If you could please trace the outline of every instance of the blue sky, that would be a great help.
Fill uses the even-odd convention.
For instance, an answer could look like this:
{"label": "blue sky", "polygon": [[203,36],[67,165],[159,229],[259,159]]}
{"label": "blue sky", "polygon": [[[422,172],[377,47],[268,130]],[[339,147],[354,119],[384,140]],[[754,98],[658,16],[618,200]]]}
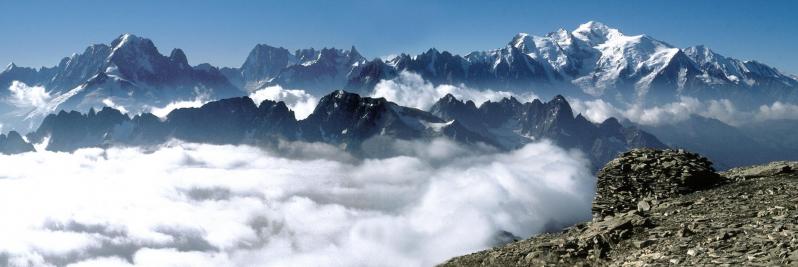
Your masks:
{"label": "blue sky", "polygon": [[369,58],[404,52],[417,53],[433,47],[463,54],[467,52],[501,47],[520,31],[540,35],[561,28],[571,30],[589,20],[601,21],[628,34],[647,34],[680,47],[704,44],[725,55],[745,59],[756,59],[792,74],[798,74],[798,17],[794,13],[798,8],[798,1],[431,1],[216,1],[111,1],[89,0],[55,1],[0,1],[0,65],[13,61],[22,66],[53,66],[63,57],[82,50],[90,43],[108,43],[122,33],[129,32],[152,39],[163,54],[176,47],[184,49],[192,65],[207,62],[221,66],[240,66],[250,49],[259,42],[294,49],[310,47],[355,47]]}

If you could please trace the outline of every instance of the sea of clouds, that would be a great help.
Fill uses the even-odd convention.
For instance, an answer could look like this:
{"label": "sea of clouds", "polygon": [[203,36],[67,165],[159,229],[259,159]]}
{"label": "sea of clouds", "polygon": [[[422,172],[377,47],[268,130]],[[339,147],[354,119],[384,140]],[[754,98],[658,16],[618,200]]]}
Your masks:
{"label": "sea of clouds", "polygon": [[223,146],[172,142],[157,149],[144,151],[136,148],[82,149],[72,153],[37,152],[0,156],[0,167],[0,213],[5,214],[0,223],[0,265],[6,266],[429,266],[455,256],[487,248],[513,235],[521,238],[588,219],[595,182],[581,153],[561,149],[547,142],[531,144],[514,151],[503,153],[459,145],[443,138],[430,141],[396,143],[398,157],[358,159],[332,146],[312,143],[283,143],[276,151],[247,146]]}

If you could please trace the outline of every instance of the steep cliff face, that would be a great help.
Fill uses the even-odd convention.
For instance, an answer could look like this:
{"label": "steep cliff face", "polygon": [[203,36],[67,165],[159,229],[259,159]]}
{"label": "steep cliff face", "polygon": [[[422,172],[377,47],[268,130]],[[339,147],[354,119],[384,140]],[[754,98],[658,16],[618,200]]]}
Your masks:
{"label": "steep cliff face", "polygon": [[798,240],[794,236],[798,211],[793,192],[798,189],[798,162],[774,162],[769,164],[733,169],[723,173],[715,173],[709,161],[701,156],[683,151],[633,150],[611,161],[599,172],[597,194],[593,207],[594,217],[593,221],[572,226],[560,232],[544,234],[491,249],[451,259],[441,266],[461,266],[616,265],[646,266],[651,265],[749,265],[780,266],[798,264]]}

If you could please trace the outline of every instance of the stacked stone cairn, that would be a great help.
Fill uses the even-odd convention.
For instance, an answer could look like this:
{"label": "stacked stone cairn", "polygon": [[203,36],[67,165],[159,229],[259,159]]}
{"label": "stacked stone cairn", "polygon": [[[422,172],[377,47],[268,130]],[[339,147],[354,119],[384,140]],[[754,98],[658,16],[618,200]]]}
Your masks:
{"label": "stacked stone cairn", "polygon": [[633,210],[646,211],[654,204],[660,200],[677,196],[708,188],[722,182],[723,178],[715,172],[711,162],[705,157],[679,149],[675,150],[636,149],[624,153],[607,164],[598,173],[597,192],[593,202],[592,209],[594,220],[600,220],[605,217]]}

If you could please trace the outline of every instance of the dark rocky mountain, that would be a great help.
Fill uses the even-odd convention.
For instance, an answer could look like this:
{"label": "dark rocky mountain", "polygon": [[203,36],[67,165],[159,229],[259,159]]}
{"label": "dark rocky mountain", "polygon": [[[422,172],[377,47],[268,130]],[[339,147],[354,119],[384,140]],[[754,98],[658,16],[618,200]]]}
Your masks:
{"label": "dark rocky mountain", "polygon": [[151,145],[163,143],[172,138],[193,142],[220,144],[241,144],[274,145],[279,140],[317,142],[332,144],[354,152],[372,156],[379,155],[387,140],[420,140],[443,137],[467,144],[483,144],[506,150],[517,148],[534,140],[549,139],[560,145],[584,150],[597,165],[618,153],[634,147],[665,147],[654,137],[637,129],[624,127],[612,118],[598,125],[589,122],[580,115],[574,116],[568,103],[560,96],[546,103],[539,102],[521,103],[514,97],[497,102],[488,102],[477,108],[473,102],[461,102],[449,94],[434,105],[431,112],[400,106],[383,98],[370,98],[339,90],[323,97],[313,112],[305,119],[299,121],[283,102],[264,101],[258,105],[248,97],[231,98],[207,103],[203,107],[175,109],[162,120],[147,112],[131,118],[112,108],[105,108],[95,113],[93,109],[87,114],[65,111],[47,116],[39,128],[27,136],[34,144],[48,141],[46,150],[71,151],[83,147],[113,145]]}
{"label": "dark rocky mountain", "polygon": [[431,113],[446,120],[452,120],[459,122],[467,128],[489,139],[496,140],[502,146],[507,149],[515,148],[535,140],[548,139],[563,147],[580,149],[586,153],[594,163],[601,163],[606,162],[621,152],[638,147],[663,148],[667,147],[652,135],[633,127],[624,127],[613,117],[600,124],[591,123],[580,114],[575,116],[570,106],[563,96],[557,96],[550,101],[545,103],[538,100],[532,102],[522,103],[514,98],[506,98],[498,102],[486,102],[478,107],[471,101],[463,102],[451,95],[447,95],[432,106]]}
{"label": "dark rocky mountain", "polygon": [[36,131],[27,136],[34,143],[47,141],[46,149],[54,151],[71,151],[85,147],[112,145],[152,145],[162,143],[172,138],[193,142],[199,142],[217,144],[240,144],[277,137],[289,139],[294,139],[297,128],[293,113],[282,102],[264,101],[259,107],[249,97],[239,97],[210,102],[198,108],[182,108],[171,111],[164,120],[149,113],[144,113],[131,118],[112,108],[107,107],[96,113],[92,109],[87,115],[74,111],[48,115]]}
{"label": "dark rocky mountain", "polygon": [[18,132],[14,131],[10,131],[7,135],[0,134],[0,154],[15,154],[27,152],[35,151],[34,147],[30,143],[26,142],[23,138]]}
{"label": "dark rocky mountain", "polygon": [[476,134],[456,123],[449,123],[427,112],[413,108],[403,107],[382,98],[376,98],[362,97],[353,93],[348,93],[339,90],[322,98],[313,113],[307,118],[299,123],[304,140],[317,141],[334,144],[355,145],[369,138],[376,136],[388,136],[400,139],[409,140],[446,136],[454,140],[466,143],[475,143],[479,142],[494,145],[496,141]]}
{"label": "dark rocky mountain", "polygon": [[598,174],[597,194],[593,205],[594,217],[592,221],[580,223],[557,232],[543,234],[490,249],[451,259],[439,266],[718,266],[760,265],[765,266],[793,266],[798,264],[798,241],[793,234],[798,228],[794,219],[798,214],[794,206],[794,193],[798,188],[798,162],[774,162],[764,165],[737,168],[721,173],[716,173],[707,159],[689,152],[669,150],[635,150],[623,154],[608,163]]}
{"label": "dark rocky mountain", "polygon": [[78,148],[100,146],[110,144],[123,128],[118,126],[124,122],[130,121],[128,117],[117,110],[109,107],[105,107],[97,113],[93,108],[88,113],[84,114],[77,111],[62,111],[57,114],[48,115],[36,131],[27,135],[28,139],[33,143],[39,143],[47,141],[46,149],[52,151],[72,151]]}
{"label": "dark rocky mountain", "polygon": [[46,150],[69,151],[84,147],[118,144],[123,145],[146,145],[162,143],[172,138],[193,142],[220,144],[273,144],[280,140],[298,140],[312,142],[324,142],[357,152],[361,143],[375,137],[383,136],[392,139],[413,140],[446,136],[458,141],[472,143],[480,142],[490,144],[494,141],[470,132],[457,124],[449,124],[427,112],[397,105],[382,98],[369,98],[342,91],[337,91],[322,98],[318,106],[308,118],[298,121],[284,103],[267,100],[257,105],[248,97],[231,98],[210,102],[198,108],[183,108],[172,111],[162,120],[149,113],[145,113],[131,118],[112,108],[105,108],[96,114],[93,110],[87,114],[65,111],[47,116],[40,127],[27,137],[36,144],[49,139]]}

